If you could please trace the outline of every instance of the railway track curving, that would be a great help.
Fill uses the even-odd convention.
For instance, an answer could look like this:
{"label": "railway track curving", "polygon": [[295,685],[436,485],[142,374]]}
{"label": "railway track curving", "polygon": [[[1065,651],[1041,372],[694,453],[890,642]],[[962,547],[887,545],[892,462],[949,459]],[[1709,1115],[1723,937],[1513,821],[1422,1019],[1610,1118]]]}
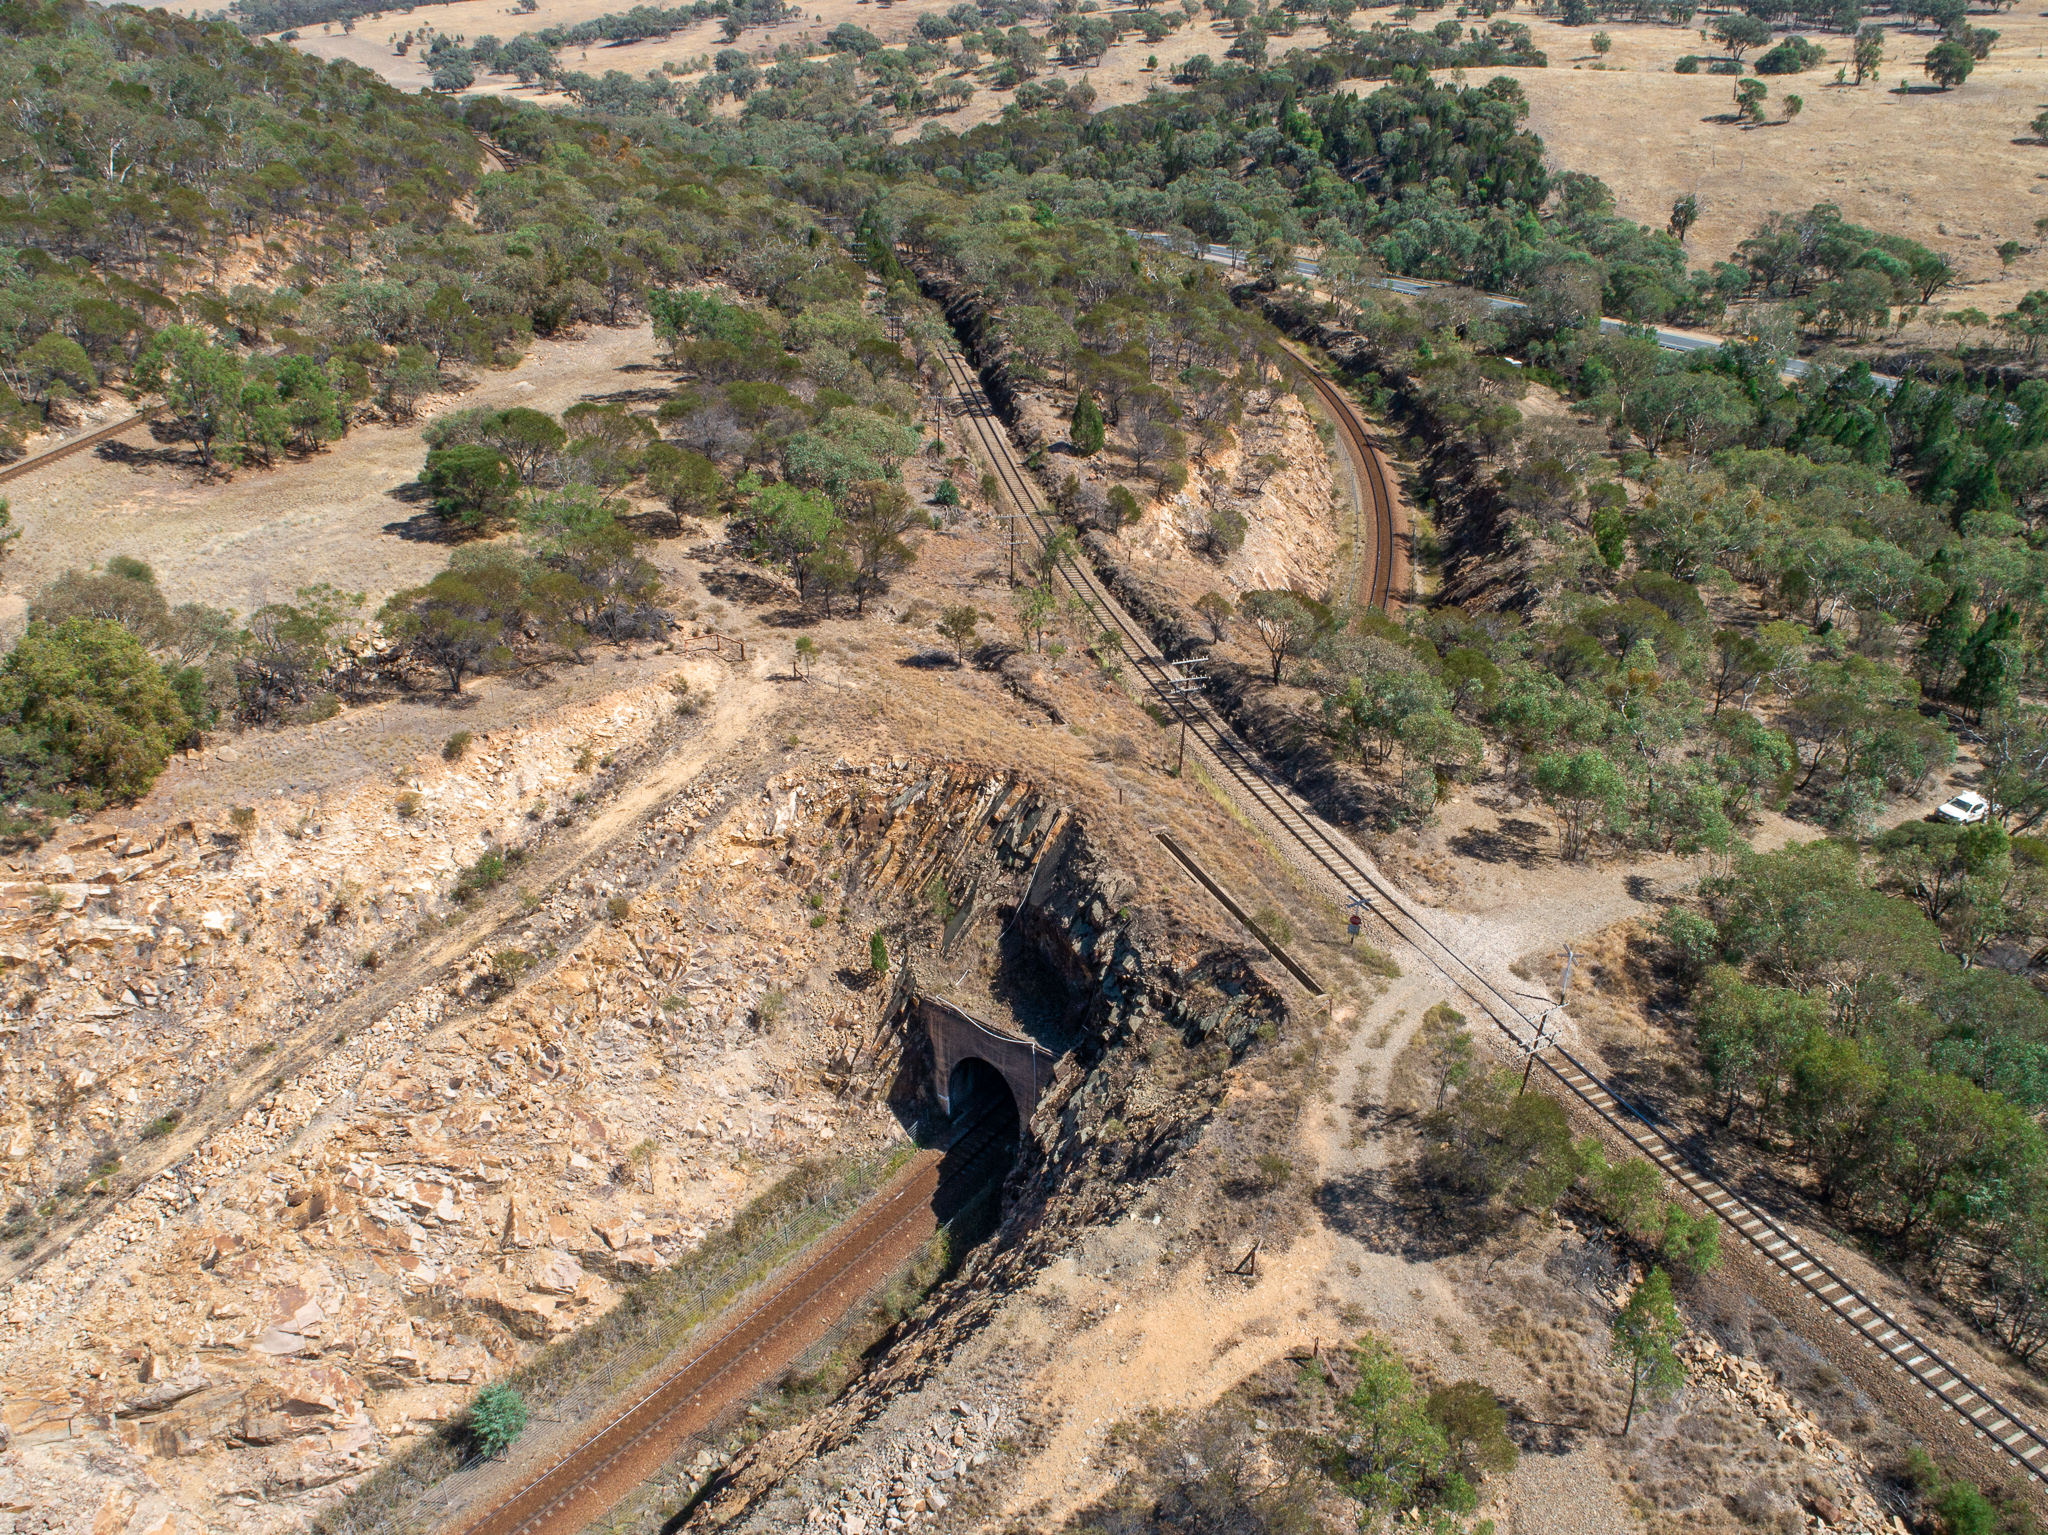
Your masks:
{"label": "railway track curving", "polygon": [[886,1278],[937,1231],[948,1202],[958,1205],[993,1174],[1008,1143],[1007,1099],[964,1125],[947,1150],[923,1150],[886,1186],[810,1250],[795,1268],[771,1282],[753,1305],[651,1387],[618,1409],[493,1506],[447,1524],[452,1535],[572,1535],[600,1517],[658,1470],[685,1441],[716,1423],[732,1406],[788,1365],[844,1316],[848,1305]]}
{"label": "railway track curving", "polygon": [[1393,497],[1383,461],[1352,401],[1293,343],[1285,342],[1288,352],[1296,358],[1346,443],[1347,452],[1358,469],[1359,482],[1370,503],[1368,514],[1371,549],[1369,560],[1361,560],[1356,598],[1361,605],[1385,609],[1392,598],[1397,532]]}
{"label": "railway track curving", "polygon": [[107,441],[149,421],[159,412],[152,408],[84,435],[39,454],[24,459],[0,469],[0,483],[4,483],[53,464],[81,451]]}
{"label": "railway track curving", "polygon": [[[1515,1053],[1534,1051],[1537,1064],[1594,1115],[1626,1138],[1717,1216],[1772,1269],[1835,1316],[1939,1404],[1990,1441],[2039,1482],[2048,1482],[2048,1438],[1863,1295],[1766,1212],[1720,1180],[1707,1160],[1665,1139],[1651,1115],[1618,1094],[1559,1043],[1542,1044],[1538,1021],[1441,938],[1344,835],[1319,817],[1205,702],[1187,695],[1142,627],[1129,617],[1081,560],[1063,560],[1056,574],[1076,596],[1093,608],[1146,685],[1215,766],[1242,806],[1267,822],[1345,896],[1363,904],[1395,937],[1415,948],[1502,1033]],[[963,356],[949,350],[948,365],[959,396],[958,412],[969,421],[1016,512],[1044,543],[1054,529],[1045,501],[1020,465],[1005,428]]]}

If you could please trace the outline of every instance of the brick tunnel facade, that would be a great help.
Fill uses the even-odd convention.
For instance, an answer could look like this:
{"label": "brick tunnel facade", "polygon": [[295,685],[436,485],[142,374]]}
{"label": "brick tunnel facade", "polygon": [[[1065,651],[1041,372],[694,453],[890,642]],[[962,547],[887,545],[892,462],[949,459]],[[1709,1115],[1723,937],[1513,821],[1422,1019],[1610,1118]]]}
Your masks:
{"label": "brick tunnel facade", "polygon": [[980,1060],[995,1069],[1009,1086],[1017,1107],[1019,1126],[1028,1124],[1044,1087],[1050,1083],[1058,1056],[1032,1041],[999,1030],[945,1001],[920,995],[916,1005],[931,1044],[936,1091],[942,1110],[951,1115],[950,1089],[954,1070],[966,1060]]}

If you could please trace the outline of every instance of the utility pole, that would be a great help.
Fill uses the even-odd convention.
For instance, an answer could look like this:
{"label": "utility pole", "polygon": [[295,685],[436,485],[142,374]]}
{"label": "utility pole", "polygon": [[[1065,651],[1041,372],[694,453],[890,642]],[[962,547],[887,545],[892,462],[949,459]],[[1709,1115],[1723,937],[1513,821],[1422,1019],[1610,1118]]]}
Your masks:
{"label": "utility pole", "polygon": [[1206,684],[1205,674],[1196,669],[1207,664],[1206,656],[1183,660],[1162,662],[1162,690],[1175,704],[1181,726],[1174,773],[1179,778],[1183,770],[1190,709],[1194,706],[1184,701],[1204,690]]}
{"label": "utility pole", "polygon": [[1546,1012],[1537,1024],[1535,1034],[1523,1048],[1525,1053],[1525,1068],[1518,1095],[1526,1091],[1535,1060],[1540,1051],[1553,1041],[1550,1036],[1550,1011]]}
{"label": "utility pole", "polygon": [[1537,1023],[1535,1034],[1525,1048],[1525,1069],[1518,1095],[1526,1090],[1537,1054],[1553,1042],[1551,1016],[1565,1005],[1576,953],[1568,943],[1565,950],[1565,963],[1560,982],[1560,997],[1557,1003],[1547,1008]]}
{"label": "utility pole", "polygon": [[1007,524],[1008,583],[1013,589],[1017,584],[1018,524],[1024,513],[997,513],[997,518]]}

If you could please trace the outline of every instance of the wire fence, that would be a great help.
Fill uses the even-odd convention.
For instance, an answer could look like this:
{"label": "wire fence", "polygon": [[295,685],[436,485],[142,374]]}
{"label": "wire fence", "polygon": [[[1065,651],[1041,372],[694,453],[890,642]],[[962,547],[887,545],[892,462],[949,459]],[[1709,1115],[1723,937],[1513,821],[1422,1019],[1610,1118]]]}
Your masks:
{"label": "wire fence", "polygon": [[[644,1487],[588,1526],[584,1535],[659,1535],[724,1469],[725,1459],[701,1474],[694,1473],[692,1462],[717,1436],[708,1432],[693,1435],[680,1443],[668,1461],[650,1477]],[[987,1206],[1002,1190],[1002,1178],[991,1178],[920,1246],[919,1254],[928,1253],[938,1243],[952,1244],[948,1267],[957,1265],[960,1249],[986,1238],[987,1230],[977,1230],[977,1223],[987,1223]],[[811,1357],[837,1346],[830,1334],[806,1352]],[[959,1241],[964,1231],[969,1240]]]}
{"label": "wire fence", "polygon": [[[581,1424],[668,1357],[705,1322],[728,1308],[741,1294],[769,1277],[788,1257],[822,1235],[890,1178],[915,1150],[914,1143],[857,1165],[828,1187],[774,1213],[765,1232],[708,1277],[699,1279],[681,1268],[656,1275],[630,1288],[610,1311],[503,1378],[525,1400],[534,1423]],[[469,1453],[447,1432],[382,1470],[314,1525],[328,1535],[424,1535],[492,1478],[506,1474],[505,1457]],[[545,1465],[539,1443],[528,1476]]]}

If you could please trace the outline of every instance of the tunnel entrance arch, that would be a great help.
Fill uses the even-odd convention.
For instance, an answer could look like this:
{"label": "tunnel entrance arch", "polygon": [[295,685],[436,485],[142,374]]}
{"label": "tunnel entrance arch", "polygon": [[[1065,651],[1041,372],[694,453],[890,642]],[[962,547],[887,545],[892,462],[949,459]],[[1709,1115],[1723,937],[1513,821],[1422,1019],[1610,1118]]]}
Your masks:
{"label": "tunnel entrance arch", "polygon": [[940,999],[921,996],[916,1004],[931,1044],[935,1086],[941,1107],[950,1117],[956,1113],[955,1091],[991,1088],[986,1072],[999,1080],[1013,1098],[1020,1127],[1028,1123],[1046,1086],[1050,1083],[1057,1056],[1033,1041],[1003,1031]]}

